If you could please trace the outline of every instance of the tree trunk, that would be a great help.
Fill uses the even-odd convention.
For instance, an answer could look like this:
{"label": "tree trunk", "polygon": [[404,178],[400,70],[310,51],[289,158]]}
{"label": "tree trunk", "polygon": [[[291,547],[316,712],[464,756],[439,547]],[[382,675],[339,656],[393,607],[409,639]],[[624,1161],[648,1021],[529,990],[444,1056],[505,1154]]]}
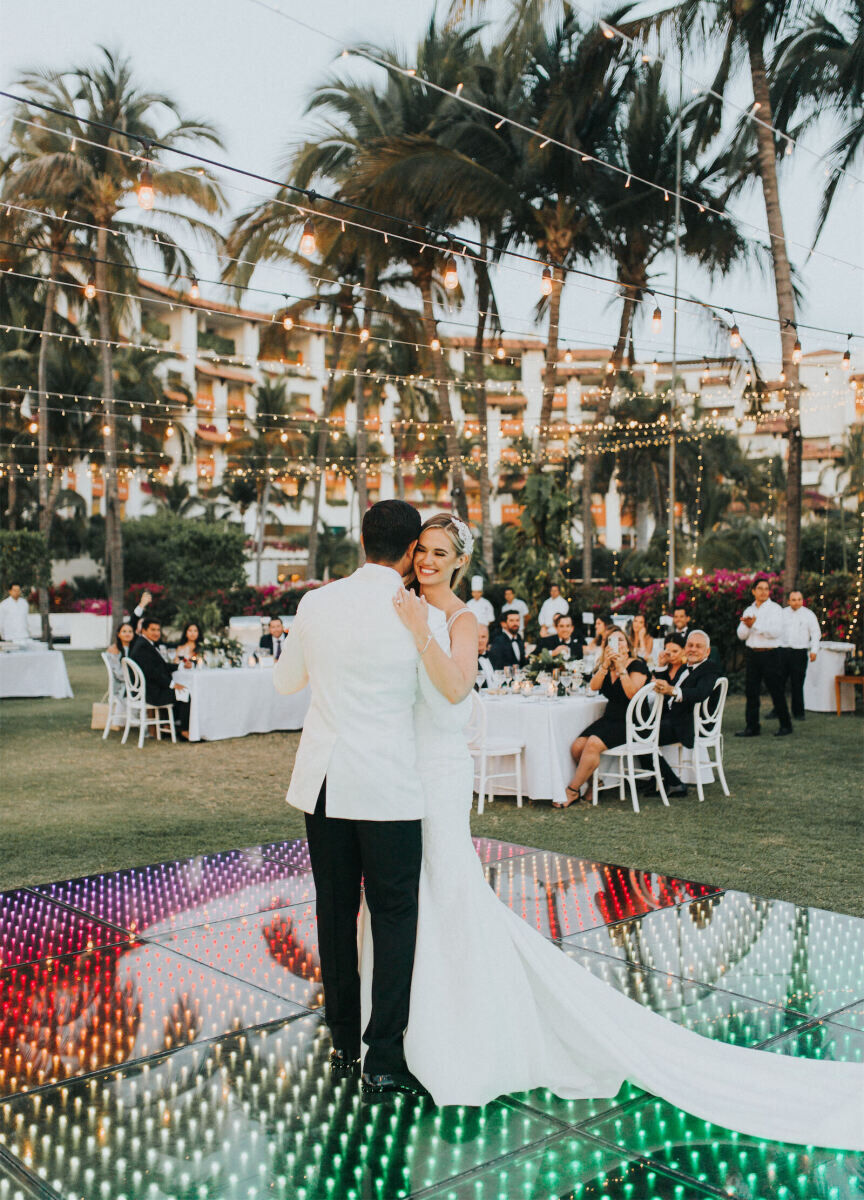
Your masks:
{"label": "tree trunk", "polygon": [[[363,518],[368,506],[367,469],[368,437],[366,427],[366,400],[365,395],[366,383],[365,374],[368,357],[368,342],[359,341],[356,359],[356,376],[354,386],[354,395],[357,427],[356,432],[356,461],[355,492],[357,500],[358,518],[358,541],[362,526]],[[362,329],[370,330],[371,310],[370,299],[376,280],[374,257],[368,252],[364,270],[364,304],[362,322]],[[358,562],[361,566],[365,561],[365,554],[360,543],[358,554]]]}
{"label": "tree trunk", "polygon": [[124,615],[124,581],[122,525],[118,488],[116,426],[113,392],[113,355],[110,343],[112,331],[111,326],[110,299],[107,293],[107,273],[106,269],[108,228],[101,224],[97,233],[97,253],[95,268],[100,345],[100,356],[104,427],[108,431],[103,433],[106,510],[106,564],[109,576],[109,593],[112,616],[116,626]]}
{"label": "tree trunk", "polygon": [[[59,253],[54,247],[51,254],[43,320],[43,336],[40,340],[37,373],[38,397],[38,484],[39,528],[49,547],[53,512],[49,509],[48,459],[48,433],[47,358],[50,335],[53,329],[57,286],[55,282],[59,268]],[[47,586],[40,586],[38,590],[39,611],[41,620],[42,638],[51,649],[52,643],[49,614],[49,598]]]}
{"label": "tree trunk", "polygon": [[419,280],[423,309],[423,324],[426,337],[433,378],[437,381],[436,388],[440,418],[444,426],[444,433],[450,469],[452,508],[467,525],[468,515],[461,450],[453,419],[443,350],[432,350],[431,345],[437,334],[431,287],[431,277],[424,273]]}
{"label": "tree trunk", "polygon": [[8,487],[7,494],[7,508],[4,515],[5,515],[9,531],[15,531],[17,527],[17,473],[14,469],[15,463],[11,448],[9,454]]}
{"label": "tree trunk", "polygon": [[404,444],[401,426],[402,415],[402,407],[400,403],[393,429],[394,469],[394,480],[396,487],[396,498],[405,501],[405,486],[402,457]]}
{"label": "tree trunk", "polygon": [[560,308],[565,277],[562,268],[555,266],[552,273],[552,290],[549,303],[549,316],[545,365],[543,379],[543,391],[536,449],[535,466],[541,468],[548,444],[555,388],[558,374]]}
{"label": "tree trunk", "polygon": [[481,441],[481,453],[479,479],[481,515],[481,556],[487,577],[491,579],[494,572],[493,533],[491,520],[488,417],[484,344],[490,292],[488,276],[485,267],[487,251],[485,235],[479,250],[485,266],[479,269],[477,284],[478,311],[474,344],[476,371],[476,381],[477,415]]}
{"label": "tree trunk", "polygon": [[334,336],[331,364],[332,375],[328,380],[324,395],[324,402],[320,425],[316,437],[315,474],[313,479],[312,510],[309,533],[307,564],[308,578],[316,578],[319,516],[322,492],[324,488],[326,465],[326,455],[330,435],[328,421],[332,410],[335,392],[335,375],[338,365],[344,333],[344,314],[340,328]]}
{"label": "tree trunk", "polygon": [[266,515],[269,504],[271,485],[269,474],[267,474],[258,498],[257,509],[256,536],[256,564],[255,571],[257,588],[261,586],[261,568],[264,546],[266,522]]}
{"label": "tree trunk", "polygon": [[781,342],[782,364],[786,382],[787,438],[788,436],[785,528],[786,550],[784,585],[787,594],[797,586],[799,568],[802,503],[802,450],[800,417],[799,368],[793,360],[793,348],[797,336],[795,302],[779,195],[776,155],[773,133],[762,122],[770,126],[773,122],[769,88],[762,45],[755,35],[748,38],[748,49],[754,100],[759,103],[760,122],[754,124],[757,143],[758,162],[771,245],[778,313],[781,323]]}

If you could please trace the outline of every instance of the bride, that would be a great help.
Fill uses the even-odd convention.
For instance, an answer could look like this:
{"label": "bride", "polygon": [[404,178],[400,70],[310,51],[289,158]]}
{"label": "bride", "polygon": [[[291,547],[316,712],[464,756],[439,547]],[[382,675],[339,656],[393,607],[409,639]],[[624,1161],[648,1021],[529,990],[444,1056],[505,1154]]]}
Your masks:
{"label": "bride", "polygon": [[[489,889],[471,840],[469,820],[473,793],[473,765],[465,738],[477,661],[477,622],[453,591],[470,560],[474,539],[465,524],[442,514],[424,523],[413,561],[419,592],[400,590],[393,603],[422,654],[422,698],[416,709],[417,762],[426,796],[418,923],[409,1023],[404,1042],[407,1065],[439,1105],[484,1105],[502,1094],[544,1087],[567,1099],[615,1097],[625,1079],[705,1120],[757,1137],[847,1150],[864,1150],[864,1070],[860,1065],[804,1060],[713,1042],[642,1007],[592,975],[517,916]],[[362,989],[368,998],[372,949],[367,920],[361,958]]]}

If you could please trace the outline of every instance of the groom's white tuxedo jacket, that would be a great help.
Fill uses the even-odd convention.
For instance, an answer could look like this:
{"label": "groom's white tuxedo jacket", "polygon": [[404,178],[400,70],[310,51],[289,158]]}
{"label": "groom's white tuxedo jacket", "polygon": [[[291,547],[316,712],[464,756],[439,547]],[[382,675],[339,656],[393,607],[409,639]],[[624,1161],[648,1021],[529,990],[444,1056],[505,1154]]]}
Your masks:
{"label": "groom's white tuxedo jacket", "polygon": [[274,684],[279,693],[294,693],[310,683],[311,699],[287,796],[288,802],[305,812],[313,812],[325,775],[327,780],[326,812],[333,817],[366,820],[417,820],[424,815],[424,797],[416,770],[414,708],[418,693],[418,654],[413,638],[396,614],[391,601],[402,581],[395,569],[368,563],[350,576],[310,592],[302,599],[282,653],[274,668]]}

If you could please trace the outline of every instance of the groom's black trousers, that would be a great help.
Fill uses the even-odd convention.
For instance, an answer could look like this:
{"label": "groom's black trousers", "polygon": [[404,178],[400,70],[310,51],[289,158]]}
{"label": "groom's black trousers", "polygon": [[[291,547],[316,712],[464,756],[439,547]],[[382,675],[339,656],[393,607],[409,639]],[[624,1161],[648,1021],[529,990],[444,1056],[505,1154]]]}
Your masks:
{"label": "groom's black trousers", "polygon": [[404,1070],[403,1034],[408,1022],[417,923],[419,875],[422,853],[421,820],[371,821],[334,818],[326,815],[326,779],[313,814],[306,814],[307,837],[316,892],[317,924],[326,1018],[335,1047],[355,1056],[359,1053],[361,1016],[357,934],[362,879],[371,919],[374,954],[371,1018],[362,1037],[368,1048],[363,1069],[372,1075]]}

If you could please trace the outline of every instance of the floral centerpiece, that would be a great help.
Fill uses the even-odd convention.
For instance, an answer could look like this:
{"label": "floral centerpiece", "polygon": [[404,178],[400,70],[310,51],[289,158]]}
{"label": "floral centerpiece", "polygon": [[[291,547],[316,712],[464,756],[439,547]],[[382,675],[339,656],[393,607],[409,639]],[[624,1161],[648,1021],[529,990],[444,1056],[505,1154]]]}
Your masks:
{"label": "floral centerpiece", "polygon": [[218,634],[208,635],[203,642],[203,649],[205,661],[208,666],[217,667],[229,666],[234,667],[242,667],[244,660],[244,650],[242,644],[222,631]]}

